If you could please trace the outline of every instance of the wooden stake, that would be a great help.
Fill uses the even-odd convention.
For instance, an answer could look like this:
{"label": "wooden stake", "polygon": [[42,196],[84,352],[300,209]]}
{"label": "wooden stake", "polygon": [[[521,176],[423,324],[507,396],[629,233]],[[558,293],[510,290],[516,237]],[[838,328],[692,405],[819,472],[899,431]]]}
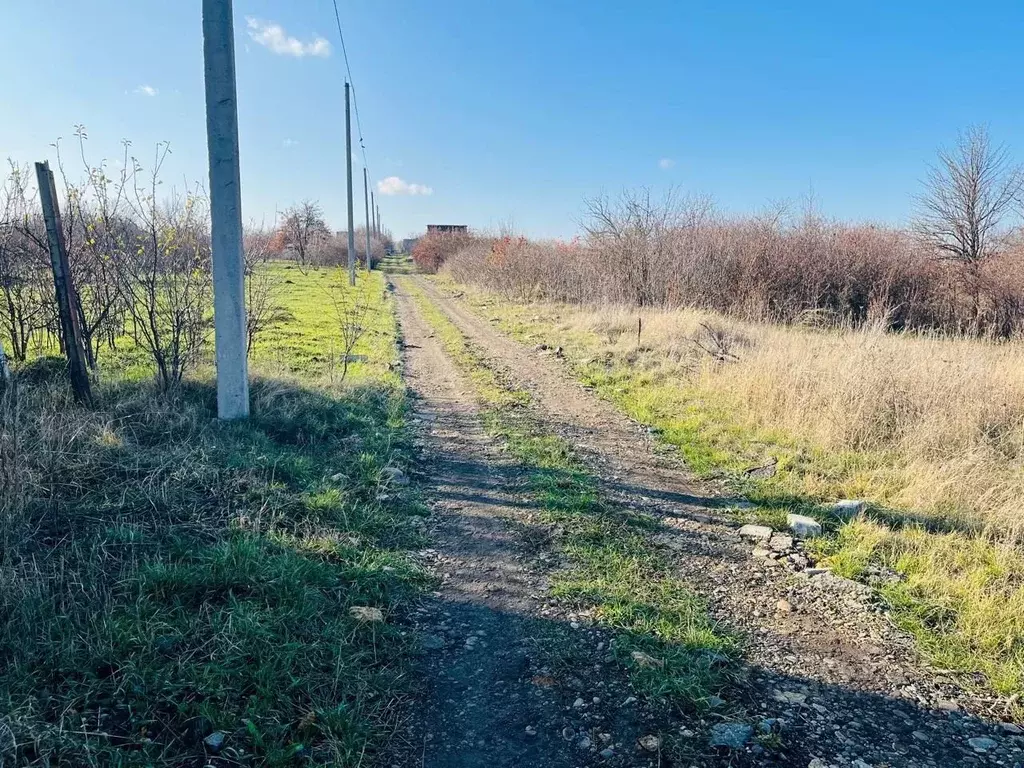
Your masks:
{"label": "wooden stake", "polygon": [[68,362],[72,389],[77,402],[91,406],[92,398],[79,319],[78,298],[73,285],[64,238],[53,173],[46,162],[37,162],[35,165],[48,242],[51,265],[55,287],[62,338]]}
{"label": "wooden stake", "polygon": [[11,376],[2,341],[0,341],[0,391],[9,383]]}

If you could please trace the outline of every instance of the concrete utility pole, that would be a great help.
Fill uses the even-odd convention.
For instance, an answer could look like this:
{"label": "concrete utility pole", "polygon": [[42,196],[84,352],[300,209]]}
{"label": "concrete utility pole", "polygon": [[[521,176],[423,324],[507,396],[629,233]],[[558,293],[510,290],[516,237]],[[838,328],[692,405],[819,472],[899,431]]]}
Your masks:
{"label": "concrete utility pole", "polygon": [[47,237],[48,247],[54,281],[61,335],[69,365],[69,374],[75,399],[82,404],[91,405],[92,397],[79,318],[78,297],[73,285],[53,174],[47,162],[36,162],[35,167]]}
{"label": "concrete utility pole", "polygon": [[372,225],[373,231],[374,236],[379,236],[377,229],[376,215],[374,214],[375,206],[375,196],[373,191],[371,188],[370,195],[370,208],[369,210],[372,221]]}
{"label": "concrete utility pole", "polygon": [[351,125],[350,102],[350,84],[345,82],[345,119],[346,141],[347,175],[347,191],[348,203],[347,207],[348,221],[348,265],[350,286],[355,286],[356,282],[355,261],[354,208],[353,193],[352,164]]}
{"label": "concrete utility pole", "polygon": [[364,165],[364,204],[366,215],[366,223],[365,227],[366,241],[366,266],[368,271],[372,269],[371,240],[370,219],[369,196],[368,171]]}
{"label": "concrete utility pole", "polygon": [[383,237],[383,232],[381,224],[380,210],[379,205],[376,208],[376,214],[378,235]]}
{"label": "concrete utility pole", "polygon": [[240,188],[240,173],[232,0],[203,0],[202,11],[212,231],[215,345],[216,354],[218,417],[225,420],[247,418],[249,414],[249,388],[247,366],[245,283]]}

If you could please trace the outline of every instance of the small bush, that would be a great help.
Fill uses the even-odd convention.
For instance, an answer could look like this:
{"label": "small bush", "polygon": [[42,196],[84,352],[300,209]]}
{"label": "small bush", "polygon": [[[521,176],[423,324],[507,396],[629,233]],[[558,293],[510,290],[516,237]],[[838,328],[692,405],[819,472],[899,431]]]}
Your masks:
{"label": "small bush", "polygon": [[437,272],[447,259],[474,241],[469,234],[449,233],[439,233],[433,232],[419,238],[411,254],[414,261],[421,271],[433,274]]}

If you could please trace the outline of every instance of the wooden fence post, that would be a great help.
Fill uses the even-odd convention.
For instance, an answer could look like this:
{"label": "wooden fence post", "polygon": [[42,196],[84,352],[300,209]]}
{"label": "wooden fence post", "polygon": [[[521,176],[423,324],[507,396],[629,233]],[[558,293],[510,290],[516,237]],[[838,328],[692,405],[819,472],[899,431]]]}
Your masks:
{"label": "wooden fence post", "polygon": [[50,258],[55,287],[61,331],[68,360],[72,389],[77,402],[91,406],[92,397],[78,317],[77,296],[73,286],[64,239],[53,174],[46,161],[35,163],[40,196],[47,233]]}
{"label": "wooden fence post", "polygon": [[0,341],[0,392],[6,387],[10,380],[11,376],[2,341]]}

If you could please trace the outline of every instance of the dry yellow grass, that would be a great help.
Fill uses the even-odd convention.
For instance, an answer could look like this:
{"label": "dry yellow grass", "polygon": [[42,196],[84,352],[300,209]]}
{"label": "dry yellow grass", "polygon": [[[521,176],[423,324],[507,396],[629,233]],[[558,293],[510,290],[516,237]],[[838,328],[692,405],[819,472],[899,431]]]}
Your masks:
{"label": "dry yellow grass", "polygon": [[[591,354],[610,356],[613,361],[627,361],[659,378],[683,380],[731,405],[737,418],[758,429],[782,430],[785,434],[832,452],[854,451],[884,454],[885,461],[874,468],[864,487],[878,503],[981,525],[992,534],[1017,540],[1024,536],[1024,519],[1020,507],[1024,492],[1024,344],[887,334],[875,329],[832,331],[745,323],[693,310],[647,311],[611,308],[598,310],[558,310],[562,329],[584,343]],[[721,348],[737,358],[722,363],[706,351]],[[644,321],[639,354],[636,334],[638,318]]]}

